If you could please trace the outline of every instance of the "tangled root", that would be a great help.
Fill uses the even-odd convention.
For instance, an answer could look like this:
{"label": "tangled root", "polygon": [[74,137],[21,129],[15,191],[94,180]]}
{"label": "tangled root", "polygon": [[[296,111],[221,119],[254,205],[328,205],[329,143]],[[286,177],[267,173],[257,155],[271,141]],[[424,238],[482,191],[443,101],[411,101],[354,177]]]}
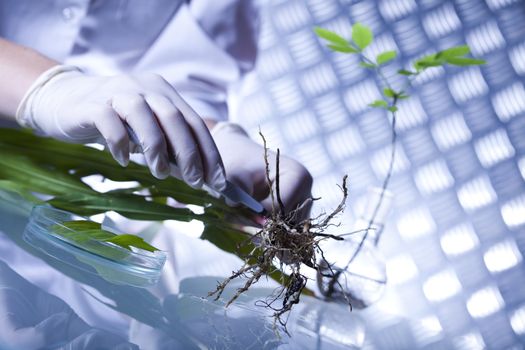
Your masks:
{"label": "tangled root", "polygon": [[280,153],[277,149],[276,166],[275,189],[271,180],[268,153],[264,136],[260,133],[264,143],[265,152],[266,176],[269,187],[273,205],[273,209],[266,219],[262,227],[249,241],[254,247],[250,253],[246,256],[244,265],[219,284],[215,291],[210,292],[208,296],[215,296],[215,300],[219,299],[229,283],[236,278],[243,277],[247,280],[226,303],[226,307],[233,303],[236,299],[264,276],[269,276],[278,270],[288,273],[288,276],[281,274],[281,286],[270,296],[263,300],[259,300],[256,304],[273,310],[274,328],[277,332],[277,326],[281,325],[286,333],[287,315],[294,305],[300,302],[300,297],[306,286],[307,278],[301,271],[302,264],[314,269],[324,277],[334,277],[336,274],[325,259],[319,243],[326,239],[345,240],[341,237],[325,233],[326,228],[335,225],[331,222],[339,214],[343,212],[348,194],[347,183],[347,176],[344,176],[341,187],[343,193],[343,197],[339,205],[332,213],[297,221],[297,219],[305,208],[310,206],[314,198],[309,198],[294,210],[286,213],[280,196],[279,179],[279,161]]}

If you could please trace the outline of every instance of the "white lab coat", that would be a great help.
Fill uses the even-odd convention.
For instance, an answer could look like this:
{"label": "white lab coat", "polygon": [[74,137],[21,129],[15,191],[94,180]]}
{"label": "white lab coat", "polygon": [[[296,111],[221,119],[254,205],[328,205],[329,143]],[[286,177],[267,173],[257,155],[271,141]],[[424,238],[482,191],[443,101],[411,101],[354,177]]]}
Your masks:
{"label": "white lab coat", "polygon": [[217,119],[227,119],[227,93],[254,64],[256,53],[256,37],[258,22],[255,9],[251,0],[148,0],[1,0],[0,5],[0,37],[32,48],[60,62],[77,66],[89,73],[105,75],[135,72],[153,72],[161,75],[176,88],[200,115]]}
{"label": "white lab coat", "polygon": [[[228,117],[228,93],[253,66],[256,54],[256,37],[258,22],[254,7],[250,0],[150,0],[0,0],[0,37],[34,49],[60,62],[77,66],[89,74],[110,75],[125,73],[153,72],[161,75],[174,86],[201,116],[222,120]],[[86,295],[82,286],[18,248],[0,231],[0,246],[1,258],[22,276],[43,289],[62,298],[88,323],[125,335],[128,320],[112,314],[108,308],[92,305],[93,297]],[[173,272],[191,264],[179,263],[176,267],[171,266],[164,270]],[[176,243],[170,238],[169,242],[160,243],[165,249]],[[186,247],[194,253],[186,254],[189,258],[194,257],[195,248]],[[176,264],[173,259],[167,264]]]}

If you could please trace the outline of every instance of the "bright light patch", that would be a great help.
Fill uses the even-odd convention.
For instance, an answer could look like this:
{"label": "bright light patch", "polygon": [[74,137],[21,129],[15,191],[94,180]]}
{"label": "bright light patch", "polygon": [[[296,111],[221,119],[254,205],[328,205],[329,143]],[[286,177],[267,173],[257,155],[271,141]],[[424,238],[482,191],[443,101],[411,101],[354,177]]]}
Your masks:
{"label": "bright light patch", "polygon": [[292,80],[288,79],[282,79],[278,80],[274,80],[269,87],[274,103],[282,113],[289,113],[298,110],[302,105],[304,101],[300,93],[300,89],[296,82]]}
{"label": "bright light patch", "polygon": [[356,154],[363,151],[366,147],[364,142],[361,137],[358,129],[354,124],[349,126],[338,130],[333,133],[327,137],[327,147],[330,155],[331,155],[337,160],[341,160]]}
{"label": "bright light patch", "polygon": [[490,286],[480,290],[471,295],[467,302],[466,306],[469,313],[473,318],[482,318],[490,315],[495,313],[503,308],[505,304],[501,295],[498,289],[494,286]]}
{"label": "bright light patch", "polygon": [[[312,30],[308,28],[296,32],[287,36],[284,36],[287,46],[292,54],[296,65],[300,67],[305,67],[322,61],[322,52],[318,50],[319,44],[317,39],[312,34]],[[307,11],[305,7],[299,5],[302,9]]]}
{"label": "bright light patch", "polygon": [[313,139],[302,143],[299,145],[297,145],[295,154],[299,161],[303,163],[311,173],[315,177],[323,175],[329,172],[331,165],[330,159],[326,155],[322,142],[318,139]]}
{"label": "bright light patch", "polygon": [[337,79],[334,72],[332,68],[329,64],[318,64],[303,73],[300,80],[301,84],[300,83],[301,87],[306,94],[310,96],[319,95],[325,92],[333,90],[337,83]]}
{"label": "bright light patch", "polygon": [[513,312],[510,317],[510,323],[512,328],[516,334],[521,335],[525,334],[525,305],[523,306]]}
{"label": "bright light patch", "polygon": [[412,325],[413,332],[418,344],[422,347],[427,344],[432,342],[435,338],[440,336],[443,330],[438,318],[432,315],[433,316],[428,316],[415,321]]}
{"label": "bright light patch", "polygon": [[389,21],[394,22],[398,19],[405,16],[410,13],[417,9],[417,3],[413,0],[384,0],[379,3],[379,9],[383,17]]}
{"label": "bright light patch", "polygon": [[441,332],[442,331],[442,327],[437,317],[435,316],[430,316],[424,318],[420,320],[421,324],[422,327],[430,334],[435,335]]}
{"label": "bright light patch", "polygon": [[431,38],[438,38],[446,35],[456,30],[461,26],[461,22],[452,4],[446,2],[446,4],[434,10],[428,15],[424,18],[422,23],[425,30]]}
{"label": "bright light patch", "polygon": [[184,234],[188,236],[196,238],[200,237],[204,230],[204,225],[201,221],[195,220],[189,222],[185,222],[170,220],[166,220],[168,221],[164,221],[164,225],[168,228],[170,228],[176,231]]}
{"label": "bright light patch", "polygon": [[460,202],[463,208],[467,211],[474,211],[480,208],[488,205],[492,203],[496,200],[496,194],[487,176],[481,176],[469,182],[460,187],[457,193]]}
{"label": "bright light patch", "polygon": [[414,97],[407,100],[402,100],[399,104],[399,110],[397,116],[397,130],[404,130],[423,124],[428,118],[420,101],[418,97],[414,95]]}
{"label": "bright light patch", "polygon": [[348,119],[347,112],[340,99],[338,95],[332,93],[316,98],[313,102],[313,107],[315,110],[317,119],[322,126],[326,130],[336,130],[340,128],[348,125]]}
{"label": "bright light patch", "polygon": [[273,14],[273,22],[279,30],[284,31],[291,31],[299,29],[304,28],[304,24],[310,20],[310,14],[307,8],[301,4],[297,2],[284,2],[282,6],[279,7],[279,11],[275,11]]}
{"label": "bright light patch", "polygon": [[418,188],[421,193],[426,194],[430,194],[441,191],[450,187],[454,184],[454,179],[449,170],[444,160],[438,160],[427,165],[421,168],[416,172],[415,177],[415,181]]}
{"label": "bright light patch", "polygon": [[488,168],[503,160],[507,159],[515,155],[515,151],[504,129],[500,129],[477,140],[474,145],[477,156],[481,163],[486,168]]}
{"label": "bright light patch", "polygon": [[515,228],[524,224],[525,224],[525,194],[515,198],[503,204],[501,208],[501,214],[504,221],[506,225],[510,228]]}
{"label": "bright light patch", "polygon": [[287,51],[281,47],[275,46],[270,49],[262,51],[258,59],[259,61],[258,65],[260,74],[264,77],[277,77],[282,74],[289,70],[293,63]]}
{"label": "bright light patch", "polygon": [[282,125],[288,141],[294,143],[300,142],[313,137],[317,133],[319,126],[314,115],[311,111],[303,110],[285,119]]}
{"label": "bright light patch", "polygon": [[465,253],[474,249],[479,246],[479,240],[471,224],[461,224],[450,229],[445,232],[441,237],[440,241],[442,249],[447,256],[456,256]]}
{"label": "bright light patch", "polygon": [[[374,171],[378,177],[383,178],[388,172],[391,155],[392,150],[390,144],[389,145],[377,151],[372,155],[371,160],[371,165]],[[394,174],[402,171],[408,168],[410,164],[406,155],[403,149],[399,143],[397,146],[397,152],[394,161],[393,169],[392,173]]]}
{"label": "bright light patch", "polygon": [[511,63],[515,70],[518,74],[524,74],[525,72],[525,43],[523,43],[519,45],[510,50],[509,51],[509,56]]}
{"label": "bright light patch", "polygon": [[432,302],[439,302],[449,298],[459,293],[462,288],[460,283],[454,271],[450,270],[445,270],[429,277],[423,284],[423,291],[427,299]]}
{"label": "bright light patch", "polygon": [[472,53],[474,57],[480,57],[505,45],[505,40],[501,32],[498,27],[498,24],[494,21],[485,22],[478,27],[471,31],[467,34],[466,39],[467,43],[471,49]]}
{"label": "bright light patch", "polygon": [[499,9],[510,5],[518,2],[518,0],[486,0],[487,4],[488,5],[490,9],[494,11]]}
{"label": "bright light patch", "polygon": [[457,145],[467,142],[471,139],[472,135],[461,114],[457,113],[449,117],[438,121],[435,123],[431,130],[434,140],[441,151],[445,151]]}
{"label": "bright light patch", "polygon": [[470,332],[457,337],[453,338],[454,349],[459,350],[472,350],[485,349],[486,347],[482,337],[479,332]]}
{"label": "bright light patch", "polygon": [[120,189],[126,189],[135,187],[139,185],[139,183],[135,181],[114,181],[104,177],[100,175],[90,175],[82,178],[82,181],[95,190],[95,191],[103,193],[113,190]]}
{"label": "bright light patch", "polygon": [[417,276],[418,270],[416,265],[413,259],[409,255],[403,254],[388,260],[386,264],[387,274],[387,278],[388,282],[397,285],[402,284],[412,279]]}
{"label": "bright light patch", "polygon": [[525,111],[525,89],[522,83],[515,83],[509,87],[499,92],[493,96],[492,100],[492,104],[496,113],[501,121],[505,122]]}
{"label": "bright light patch", "polygon": [[484,255],[484,261],[486,266],[489,271],[493,273],[497,273],[511,268],[519,264],[522,260],[522,256],[519,251],[514,240],[509,240],[502,242],[494,245],[487,250]]}
{"label": "bright light patch", "polygon": [[519,159],[518,164],[518,166],[522,177],[525,181],[525,157],[523,157]]}
{"label": "bright light patch", "polygon": [[428,209],[421,207],[408,211],[398,220],[397,224],[400,235],[405,239],[409,240],[414,239],[431,234],[434,232],[436,226],[432,217]]}
{"label": "bright light patch", "polygon": [[453,97],[459,104],[479,96],[484,95],[488,92],[488,86],[483,77],[479,68],[470,68],[469,69],[457,74],[449,80],[449,87]]}
{"label": "bright light patch", "polygon": [[359,84],[353,86],[347,90],[344,94],[344,100],[347,106],[348,110],[352,113],[359,113],[369,108],[369,103],[375,100],[383,98],[380,93],[374,80],[369,79]]}

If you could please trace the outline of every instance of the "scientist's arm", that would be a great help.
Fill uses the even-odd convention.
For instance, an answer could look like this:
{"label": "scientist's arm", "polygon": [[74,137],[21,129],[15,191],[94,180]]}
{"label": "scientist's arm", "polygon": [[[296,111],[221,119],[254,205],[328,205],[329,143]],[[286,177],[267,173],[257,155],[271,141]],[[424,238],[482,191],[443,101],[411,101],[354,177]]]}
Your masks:
{"label": "scientist's arm", "polygon": [[219,191],[225,188],[225,176],[221,158],[214,142],[203,120],[193,114],[185,115],[178,109],[181,99],[177,91],[160,76],[152,73],[108,77],[86,75],[76,67],[60,65],[32,51],[2,40],[0,50],[0,107],[3,114],[16,116],[16,121],[23,126],[34,129],[45,135],[66,141],[82,143],[97,142],[105,143],[113,156],[123,167],[129,162],[130,144],[127,127],[131,128],[137,136],[148,166],[155,177],[166,178],[170,172],[168,152],[172,152],[177,162],[181,178],[190,185],[197,188],[206,183]]}
{"label": "scientist's arm", "polygon": [[30,49],[10,42],[0,38],[0,115],[14,120],[17,108],[23,97],[34,81],[45,71],[58,64],[58,63]]}

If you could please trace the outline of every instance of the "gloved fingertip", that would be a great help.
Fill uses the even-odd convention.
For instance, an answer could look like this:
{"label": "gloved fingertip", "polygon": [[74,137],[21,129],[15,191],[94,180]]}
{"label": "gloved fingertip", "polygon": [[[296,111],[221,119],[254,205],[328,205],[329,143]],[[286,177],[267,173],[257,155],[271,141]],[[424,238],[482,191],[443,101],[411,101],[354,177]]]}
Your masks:
{"label": "gloved fingertip", "polygon": [[164,179],[170,176],[170,167],[168,162],[166,161],[168,160],[164,160],[160,162],[157,168],[157,172],[159,176],[159,178]]}
{"label": "gloved fingertip", "polygon": [[166,156],[158,155],[150,165],[151,172],[153,176],[159,179],[166,179],[170,174],[170,166]]}
{"label": "gloved fingertip", "polygon": [[226,177],[222,168],[220,168],[214,172],[210,185],[213,189],[219,192],[225,190],[227,185],[226,181]]}
{"label": "gloved fingertip", "polygon": [[127,166],[129,163],[129,157],[125,155],[122,153],[118,153],[114,155],[114,159],[123,167],[127,167]]}
{"label": "gloved fingertip", "polygon": [[152,168],[154,169],[150,169],[152,175],[156,178],[161,180],[166,179],[169,175],[169,170],[168,172],[162,171],[161,170],[157,168]]}
{"label": "gloved fingertip", "polygon": [[197,189],[201,189],[204,183],[202,179],[203,178],[199,178],[192,180],[186,182],[191,186],[191,187]]}
{"label": "gloved fingertip", "polygon": [[152,175],[157,178],[157,179],[162,180],[166,179],[169,175],[169,173],[165,173],[156,171],[151,173],[153,174]]}

